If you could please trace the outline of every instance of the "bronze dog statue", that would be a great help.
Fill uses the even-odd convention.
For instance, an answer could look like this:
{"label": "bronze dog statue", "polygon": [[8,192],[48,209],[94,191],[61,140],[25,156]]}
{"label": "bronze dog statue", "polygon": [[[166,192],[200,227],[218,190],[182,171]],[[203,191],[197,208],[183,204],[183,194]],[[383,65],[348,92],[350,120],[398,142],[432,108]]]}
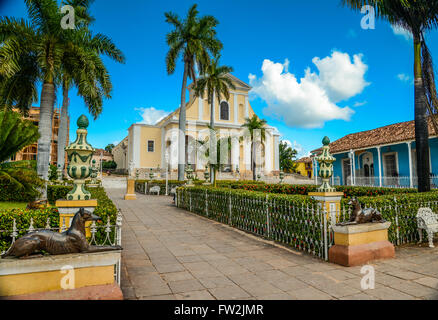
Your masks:
{"label": "bronze dog statue", "polygon": [[4,258],[9,256],[20,257],[27,257],[31,254],[43,250],[53,255],[73,253],[90,252],[117,250],[123,249],[119,246],[90,246],[85,235],[85,222],[101,220],[101,218],[87,210],[82,208],[74,215],[71,225],[69,229],[61,233],[48,230],[42,230],[28,233],[16,240],[7,252],[1,256]]}
{"label": "bronze dog statue", "polygon": [[351,198],[347,205],[353,205],[353,211],[348,222],[341,223],[341,225],[360,224],[371,222],[379,222],[383,223],[387,220],[384,220],[380,212],[373,208],[368,208],[362,209],[360,204],[356,198]]}
{"label": "bronze dog statue", "polygon": [[26,207],[26,209],[33,209],[31,210],[38,209],[47,208],[48,204],[48,201],[46,200],[41,200],[37,201],[33,201],[28,203]]}

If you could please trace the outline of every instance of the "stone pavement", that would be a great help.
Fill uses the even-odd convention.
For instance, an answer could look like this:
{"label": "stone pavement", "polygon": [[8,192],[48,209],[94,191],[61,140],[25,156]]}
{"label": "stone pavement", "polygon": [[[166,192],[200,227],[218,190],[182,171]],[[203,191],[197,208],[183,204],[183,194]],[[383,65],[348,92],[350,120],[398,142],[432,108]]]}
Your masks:
{"label": "stone pavement", "polygon": [[431,249],[427,247],[411,246],[396,249],[396,259],[374,263],[375,271],[375,289],[362,290],[360,283],[363,276],[360,272],[361,267],[344,267],[325,262],[304,253],[282,247],[272,242],[261,239],[208,219],[193,214],[173,206],[171,197],[142,195],[137,194],[137,200],[123,201],[124,189],[107,189],[108,194],[123,213],[122,245],[124,249],[122,255],[122,272],[121,287],[126,299],[353,299],[357,300],[374,299],[438,299],[438,248]]}

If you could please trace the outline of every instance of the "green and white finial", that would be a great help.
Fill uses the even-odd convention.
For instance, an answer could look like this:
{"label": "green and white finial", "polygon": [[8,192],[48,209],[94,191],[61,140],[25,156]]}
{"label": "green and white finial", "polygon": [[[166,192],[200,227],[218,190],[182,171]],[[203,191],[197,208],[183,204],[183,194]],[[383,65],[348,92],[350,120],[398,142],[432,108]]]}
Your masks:
{"label": "green and white finial", "polygon": [[329,185],[329,181],[333,174],[333,163],[336,159],[331,155],[330,150],[330,140],[326,135],[322,141],[323,146],[321,154],[316,158],[319,165],[319,175],[322,179],[322,185],[316,190],[319,192],[334,192],[337,190]]}
{"label": "green and white finial", "polygon": [[85,189],[85,181],[93,172],[93,167],[91,163],[93,153],[95,150],[87,141],[87,128],[89,124],[87,117],[85,115],[81,115],[77,121],[78,128],[76,132],[77,136],[76,140],[72,142],[69,146],[65,148],[68,160],[67,173],[74,181],[73,189],[67,195],[67,200],[88,200],[92,198],[90,192]]}

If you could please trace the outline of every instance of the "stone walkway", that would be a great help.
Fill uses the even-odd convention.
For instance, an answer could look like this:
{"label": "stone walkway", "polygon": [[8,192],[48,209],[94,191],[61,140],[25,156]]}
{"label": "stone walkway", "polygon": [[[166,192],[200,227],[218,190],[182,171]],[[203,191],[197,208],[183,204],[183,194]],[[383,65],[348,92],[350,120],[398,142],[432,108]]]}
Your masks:
{"label": "stone walkway", "polygon": [[221,224],[198,216],[173,206],[171,197],[161,196],[137,195],[137,200],[126,201],[122,199],[124,193],[122,189],[107,189],[108,194],[122,211],[124,216],[122,236],[122,290],[126,299],[361,299],[438,299],[438,250],[425,247],[411,246],[396,249],[396,259],[375,263],[375,289],[362,290],[360,283],[363,276],[360,272],[360,267],[343,267],[322,261],[303,253],[288,249]]}

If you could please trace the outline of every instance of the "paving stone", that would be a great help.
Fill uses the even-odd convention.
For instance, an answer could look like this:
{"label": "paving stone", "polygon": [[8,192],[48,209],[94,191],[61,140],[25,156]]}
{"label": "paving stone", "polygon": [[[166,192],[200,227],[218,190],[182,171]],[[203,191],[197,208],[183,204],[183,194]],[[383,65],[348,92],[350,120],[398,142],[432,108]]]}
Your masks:
{"label": "paving stone", "polygon": [[400,270],[393,270],[385,272],[385,273],[402,279],[407,280],[412,280],[420,278],[424,276],[421,274],[409,271],[402,270],[398,269]]}
{"label": "paving stone", "polygon": [[206,290],[199,290],[201,291],[183,292],[185,293],[176,294],[176,300],[215,300],[215,298]]}
{"label": "paving stone", "polygon": [[198,280],[194,279],[189,279],[187,280],[182,280],[169,282],[168,284],[173,293],[181,293],[195,291],[206,289],[204,287]]}
{"label": "paving stone", "polygon": [[379,300],[375,297],[364,293],[357,293],[357,294],[341,297],[340,300]]}
{"label": "paving stone", "polygon": [[247,298],[251,297],[248,293],[238,286],[236,285],[230,285],[232,286],[227,286],[209,289],[209,291],[216,299],[223,300],[229,300]]}
{"label": "paving stone", "polygon": [[438,296],[438,290],[433,289],[422,285],[417,283],[404,281],[405,282],[396,283],[390,286],[392,288],[408,294],[415,297],[434,296]]}
{"label": "paving stone", "polygon": [[284,291],[290,291],[304,288],[308,286],[307,284],[295,278],[290,278],[280,281],[271,281],[272,284],[280,289]]}
{"label": "paving stone", "polygon": [[414,281],[425,286],[427,286],[431,288],[436,289],[438,290],[438,278],[427,277],[423,277],[415,280]]}
{"label": "paving stone", "polygon": [[202,277],[198,279],[202,284],[205,287],[209,289],[221,287],[229,286],[234,284],[230,279],[224,276],[219,276],[217,277]]}
{"label": "paving stone", "polygon": [[278,293],[276,294],[270,294],[262,296],[257,297],[257,300],[296,300],[295,298],[290,295],[286,293]]}
{"label": "paving stone", "polygon": [[174,272],[161,274],[161,277],[167,282],[177,281],[184,280],[193,279],[193,276],[187,271],[182,271],[178,272]]}
{"label": "paving stone", "polygon": [[287,293],[293,297],[298,300],[331,300],[334,298],[333,297],[319,290],[312,287],[307,287],[305,288],[304,288],[288,292]]}
{"label": "paving stone", "polygon": [[274,286],[268,282],[267,281],[259,280],[261,281],[249,283],[245,283],[239,286],[251,295],[256,297],[271,294],[275,294],[282,293],[282,290]]}
{"label": "paving stone", "polygon": [[385,300],[410,300],[414,299],[414,297],[394,289],[387,287],[382,287],[377,289],[371,290],[367,290],[367,294],[371,295],[378,298],[378,299]]}
{"label": "paving stone", "polygon": [[160,264],[154,264],[158,272],[163,273],[168,273],[173,272],[184,271],[186,270],[184,266],[183,265],[179,263],[164,264],[158,263]]}

